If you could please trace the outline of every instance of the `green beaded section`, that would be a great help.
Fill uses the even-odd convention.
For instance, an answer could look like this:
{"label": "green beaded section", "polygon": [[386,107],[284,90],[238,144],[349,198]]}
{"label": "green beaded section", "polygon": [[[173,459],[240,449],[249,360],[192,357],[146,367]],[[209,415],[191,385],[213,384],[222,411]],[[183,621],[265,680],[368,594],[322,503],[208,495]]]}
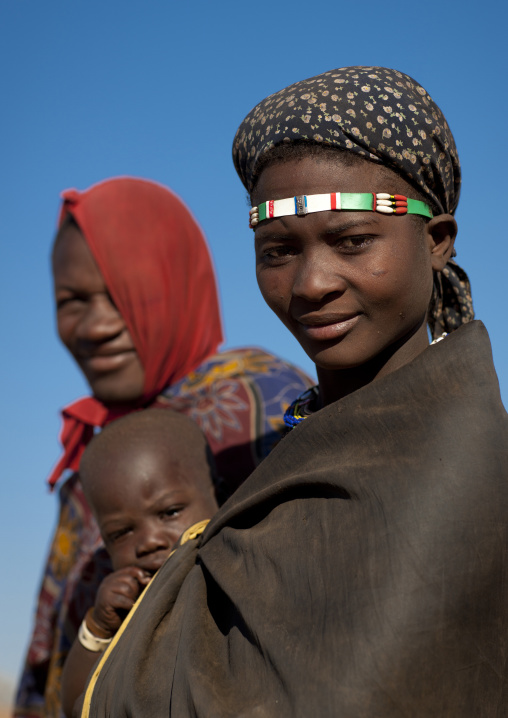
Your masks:
{"label": "green beaded section", "polygon": [[341,210],[355,210],[372,211],[373,207],[373,195],[370,193],[340,193]]}
{"label": "green beaded section", "polygon": [[425,203],[421,201],[408,198],[407,202],[408,206],[408,214],[414,214],[424,216],[428,218],[432,218],[433,214],[429,206]]}
{"label": "green beaded section", "polygon": [[267,217],[267,206],[268,202],[265,202],[260,204],[258,208],[259,216],[259,221],[265,220]]}

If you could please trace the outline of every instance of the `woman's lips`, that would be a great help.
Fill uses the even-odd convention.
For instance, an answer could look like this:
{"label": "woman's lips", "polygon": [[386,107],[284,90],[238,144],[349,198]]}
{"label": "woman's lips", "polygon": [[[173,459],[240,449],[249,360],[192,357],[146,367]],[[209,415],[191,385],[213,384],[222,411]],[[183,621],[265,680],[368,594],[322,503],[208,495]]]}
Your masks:
{"label": "woman's lips", "polygon": [[92,355],[84,358],[82,362],[87,368],[98,374],[111,372],[122,368],[132,360],[136,353],[134,349],[131,349],[115,353],[100,355],[101,354]]}
{"label": "woman's lips", "polygon": [[331,319],[325,323],[305,323],[305,320],[298,322],[305,335],[311,339],[321,341],[327,341],[337,339],[342,337],[346,334],[355,326],[359,319],[360,315],[358,314],[348,318],[339,320],[335,319]]}

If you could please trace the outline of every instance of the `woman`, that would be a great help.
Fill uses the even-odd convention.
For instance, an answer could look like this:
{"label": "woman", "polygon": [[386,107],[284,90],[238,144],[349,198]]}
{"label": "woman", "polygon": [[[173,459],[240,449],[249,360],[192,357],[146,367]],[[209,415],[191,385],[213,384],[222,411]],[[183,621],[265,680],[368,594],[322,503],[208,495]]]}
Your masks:
{"label": "woman", "polygon": [[305,376],[295,368],[259,349],[243,349],[218,353],[222,333],[215,278],[204,236],[187,208],[169,189],[152,182],[130,178],[115,178],[96,185],[83,192],[65,191],[52,260],[59,335],[89,383],[93,396],[78,401],[63,409],[62,441],[65,452],[48,480],[53,488],[65,470],[75,472],[60,486],[60,515],[40,593],[35,628],[17,698],[16,715],[60,716],[60,679],[63,662],[87,608],[93,604],[94,592],[109,567],[97,528],[82,492],[77,473],[82,452],[96,429],[129,412],[151,406],[163,406],[186,413],[203,428],[216,459],[223,497],[237,486],[267,454],[280,436],[280,413],[308,383]]}
{"label": "woman", "polygon": [[[454,140],[443,115],[426,91],[407,75],[378,66],[337,69],[292,85],[261,102],[246,118],[237,132],[233,152],[236,167],[252,198],[258,282],[264,298],[316,363],[320,387],[295,404],[287,419],[295,427],[218,512],[201,535],[190,530],[126,619],[122,633],[109,647],[89,681],[82,716],[90,716],[303,716],[361,718],[492,716],[504,714],[508,700],[506,577],[508,573],[508,418],[503,408],[485,327],[473,319],[468,278],[451,260],[456,232],[454,216],[460,190],[460,168]],[[427,319],[437,335],[449,334],[429,347]]]}

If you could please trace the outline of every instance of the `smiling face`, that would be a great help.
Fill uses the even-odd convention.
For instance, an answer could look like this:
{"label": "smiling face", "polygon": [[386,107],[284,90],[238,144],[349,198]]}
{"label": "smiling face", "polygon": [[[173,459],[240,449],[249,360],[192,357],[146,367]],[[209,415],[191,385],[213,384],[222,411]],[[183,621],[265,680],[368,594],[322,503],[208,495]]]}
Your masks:
{"label": "smiling face", "polygon": [[113,303],[103,278],[80,230],[74,223],[66,222],[58,234],[53,251],[53,270],[58,332],[61,339],[83,372],[96,398],[109,405],[130,403],[141,398],[144,384],[144,371],[126,324]]}
{"label": "smiling face", "polygon": [[[183,436],[177,423],[163,428],[151,421],[152,412],[149,426],[139,425],[138,417],[143,423],[145,411],[119,420],[107,427],[108,437],[99,435],[93,440],[81,462],[80,473],[86,495],[97,521],[101,534],[115,570],[129,566],[136,566],[153,575],[165,560],[183,531],[199,521],[211,518],[217,509],[211,470],[206,458],[205,441],[196,426],[192,427],[193,434]],[[154,414],[166,414],[166,410],[157,409]],[[184,423],[191,421],[184,417],[180,417]]]}
{"label": "smiling face", "polygon": [[[441,248],[422,222],[410,216],[383,215],[374,212],[324,211],[301,216],[288,216],[260,222],[255,231],[256,265],[258,283],[266,302],[296,338],[317,367],[320,383],[326,373],[360,368],[379,358],[382,365],[380,372],[392,371],[413,358],[428,345],[426,318],[433,285],[433,268],[442,268]],[[411,195],[411,191],[403,180],[386,168],[366,161],[344,166],[340,160],[327,155],[322,157],[311,156],[268,165],[262,172],[252,197],[253,204],[305,194],[339,192],[385,192]]]}

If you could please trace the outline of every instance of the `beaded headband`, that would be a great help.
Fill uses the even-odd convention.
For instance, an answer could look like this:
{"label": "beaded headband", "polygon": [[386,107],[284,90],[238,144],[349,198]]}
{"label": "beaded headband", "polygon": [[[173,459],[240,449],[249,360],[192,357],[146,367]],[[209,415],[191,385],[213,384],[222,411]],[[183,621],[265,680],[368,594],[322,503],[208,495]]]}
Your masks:
{"label": "beaded headband", "polygon": [[386,214],[415,214],[430,218],[434,217],[430,207],[422,201],[411,199],[399,194],[392,195],[387,193],[338,193],[302,195],[280,200],[272,200],[262,203],[257,207],[252,207],[249,213],[250,217],[249,227],[254,228],[260,222],[267,219],[291,215],[303,216],[309,213],[331,210],[351,210],[374,211]]}

